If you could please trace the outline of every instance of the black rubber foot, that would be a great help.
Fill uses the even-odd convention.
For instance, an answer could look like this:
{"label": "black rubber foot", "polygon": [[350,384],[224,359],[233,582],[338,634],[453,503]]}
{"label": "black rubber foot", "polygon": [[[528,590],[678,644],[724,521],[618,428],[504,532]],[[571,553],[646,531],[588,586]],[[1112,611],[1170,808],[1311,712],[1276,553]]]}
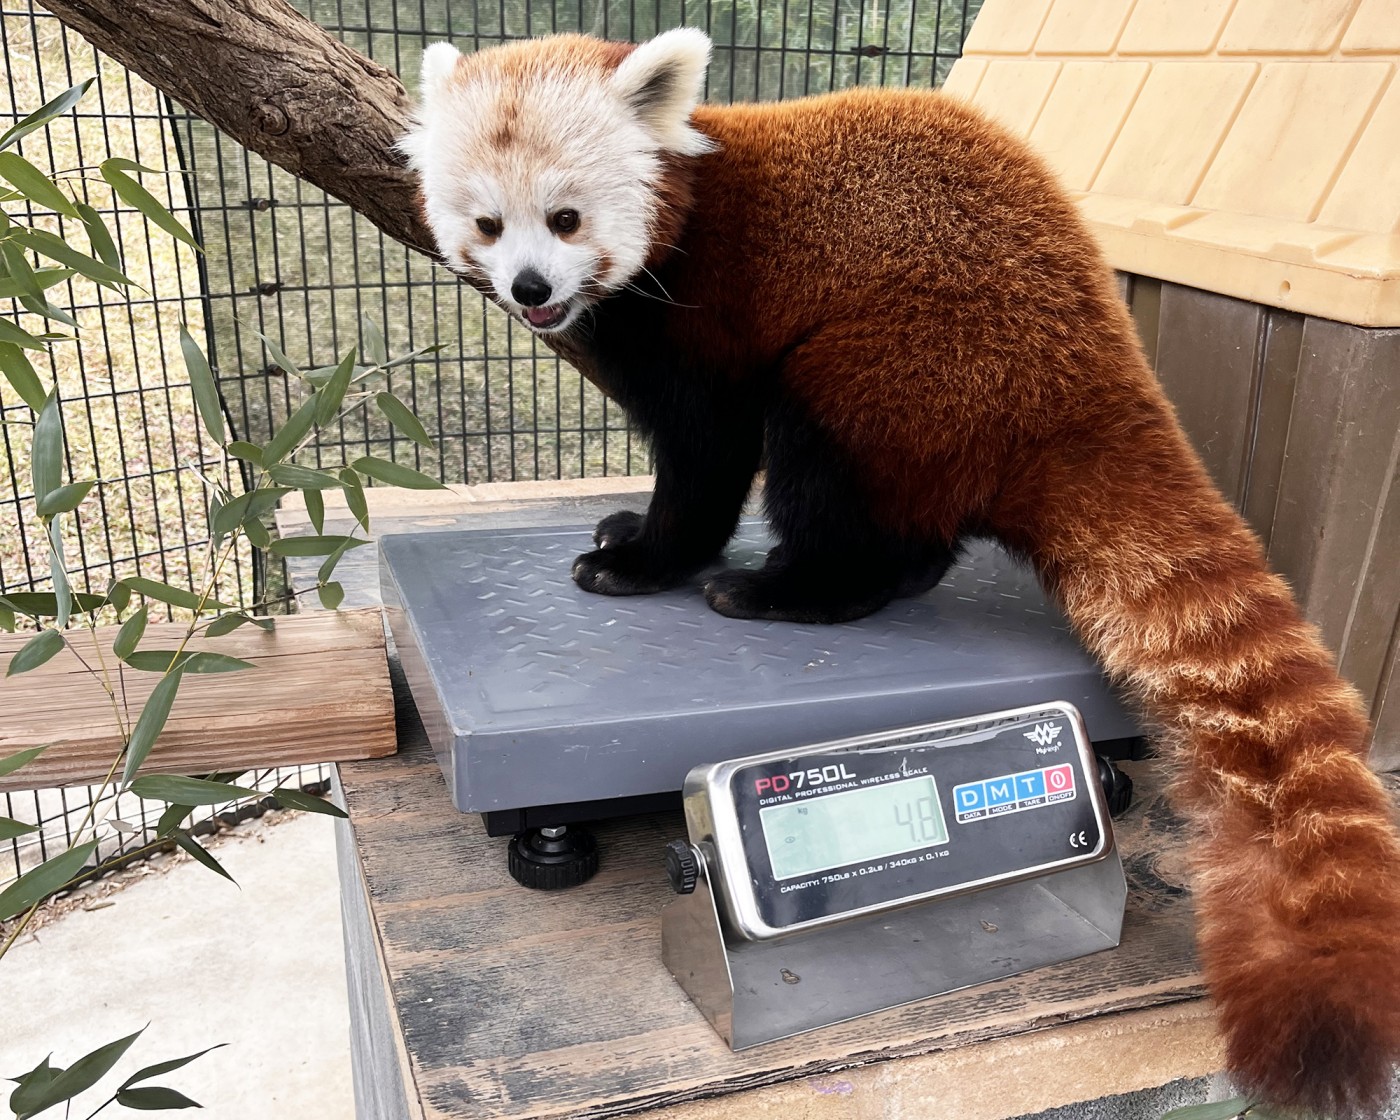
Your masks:
{"label": "black rubber foot", "polygon": [[599,865],[596,841],[591,834],[576,827],[567,828],[532,829],[515,834],[508,847],[508,868],[511,875],[519,884],[532,889],[555,890],[576,886],[585,882],[595,874]]}
{"label": "black rubber foot", "polygon": [[1103,786],[1111,818],[1116,818],[1122,815],[1132,803],[1133,785],[1131,778],[1110,760],[1102,756],[1098,756],[1098,764],[1099,776]]}

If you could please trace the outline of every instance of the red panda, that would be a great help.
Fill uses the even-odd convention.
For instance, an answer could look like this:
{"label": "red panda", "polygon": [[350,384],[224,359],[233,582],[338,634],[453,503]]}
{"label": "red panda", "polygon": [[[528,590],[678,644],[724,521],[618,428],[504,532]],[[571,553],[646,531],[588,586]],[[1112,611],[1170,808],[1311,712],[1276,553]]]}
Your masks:
{"label": "red panda", "polygon": [[1148,366],[1106,263],[1053,174],[1020,142],[961,102],[932,92],[856,90],[775,104],[699,105],[710,42],[683,28],[635,47],[571,35],[511,44],[464,57],[444,43],[426,51],[421,116],[404,142],[442,258],[553,345],[573,355],[653,442],[657,479],[649,510],[605,518],[572,575],[587,591],[626,596],[676,586],[711,564],[728,541],[762,460],[766,514],[778,542],[761,571],[722,571],[703,585],[708,605],[727,616],[817,622],[854,619],[942,576],[966,536],[992,536],[1029,561],[1107,670],[1134,693],[1175,759],[1176,799],[1193,817],[1199,952],[1235,1073],[1243,1088],[1273,1105],[1337,1117],[1375,1114],[1385,1102],[1400,1043],[1400,847],[1384,788],[1365,762],[1369,730],[1362,706],[1244,523],[1212,484]]}

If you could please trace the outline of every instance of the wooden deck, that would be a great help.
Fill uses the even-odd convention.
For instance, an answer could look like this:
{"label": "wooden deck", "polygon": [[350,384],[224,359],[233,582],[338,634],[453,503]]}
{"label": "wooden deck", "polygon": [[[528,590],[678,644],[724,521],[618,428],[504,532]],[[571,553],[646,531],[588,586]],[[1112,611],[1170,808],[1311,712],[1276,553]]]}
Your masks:
{"label": "wooden deck", "polygon": [[[604,855],[599,875],[578,889],[552,894],[526,892],[506,873],[504,840],[488,838],[479,819],[456,811],[400,678],[398,755],[340,765],[340,783],[351,821],[341,826],[341,866],[354,1010],[357,1093],[361,1120],[596,1117],[643,1113],[692,1120],[714,1116],[901,1116],[901,1100],[921,1116],[930,1097],[966,1100],[959,1118],[1002,1117],[1214,1071],[1219,1058],[1195,965],[1180,823],[1166,806],[1152,764],[1132,765],[1138,799],[1116,830],[1129,881],[1128,909],[1120,949],[735,1054],[729,1051],[661,965],[659,913],[671,897],[662,866],[662,845],[685,831],[679,812],[605,823],[595,829]],[[452,493],[397,514],[391,505],[378,509],[374,532],[529,523],[587,524],[628,501],[575,494],[505,503]],[[371,602],[378,593],[371,547],[352,552],[341,569],[348,602]]]}

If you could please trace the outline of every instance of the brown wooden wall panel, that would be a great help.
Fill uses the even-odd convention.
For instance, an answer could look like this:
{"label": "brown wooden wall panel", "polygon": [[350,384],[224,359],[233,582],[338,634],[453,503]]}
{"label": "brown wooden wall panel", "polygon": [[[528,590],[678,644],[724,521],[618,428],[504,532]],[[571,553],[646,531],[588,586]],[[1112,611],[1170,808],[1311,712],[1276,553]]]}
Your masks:
{"label": "brown wooden wall panel", "polygon": [[1383,765],[1400,767],[1400,670],[1396,666],[1400,627],[1400,330],[1361,328],[1272,309],[1147,278],[1130,277],[1127,298],[1146,351],[1189,434],[1218,484],[1262,536],[1273,567],[1291,580],[1306,613],[1339,656],[1342,671],[1369,699],[1377,725],[1376,758]]}
{"label": "brown wooden wall panel", "polygon": [[1255,391],[1266,311],[1258,305],[1168,284],[1162,286],[1155,361],[1157,373],[1177,409],[1178,416],[1220,488],[1237,506],[1242,498],[1252,431]]}
{"label": "brown wooden wall panel", "polygon": [[[1395,623],[1395,591],[1391,586],[1386,620],[1360,618],[1360,603],[1376,598],[1366,587],[1369,578],[1388,585],[1394,567],[1393,552],[1383,558],[1376,555],[1386,502],[1391,486],[1400,420],[1400,331],[1366,330],[1313,318],[1305,326],[1288,440],[1280,482],[1269,558],[1294,585],[1310,619],[1319,625],[1330,647],[1339,650],[1352,678],[1369,694],[1378,685],[1382,659]],[[1387,630],[1383,642],[1374,635],[1378,627]]]}
{"label": "brown wooden wall panel", "polygon": [[1248,458],[1248,474],[1241,510],[1268,548],[1271,540],[1280,478],[1287,447],[1305,320],[1303,316],[1281,310],[1270,310],[1266,321],[1260,374],[1257,379],[1252,451]]}

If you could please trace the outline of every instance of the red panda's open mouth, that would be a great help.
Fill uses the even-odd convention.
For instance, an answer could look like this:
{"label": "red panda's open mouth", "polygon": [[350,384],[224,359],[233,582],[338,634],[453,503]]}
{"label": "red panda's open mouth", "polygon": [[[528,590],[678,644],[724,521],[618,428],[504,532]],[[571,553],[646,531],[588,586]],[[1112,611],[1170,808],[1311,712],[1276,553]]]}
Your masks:
{"label": "red panda's open mouth", "polygon": [[565,303],[545,306],[523,308],[522,313],[530,325],[535,328],[545,330],[550,329],[562,323],[567,316],[569,308]]}

